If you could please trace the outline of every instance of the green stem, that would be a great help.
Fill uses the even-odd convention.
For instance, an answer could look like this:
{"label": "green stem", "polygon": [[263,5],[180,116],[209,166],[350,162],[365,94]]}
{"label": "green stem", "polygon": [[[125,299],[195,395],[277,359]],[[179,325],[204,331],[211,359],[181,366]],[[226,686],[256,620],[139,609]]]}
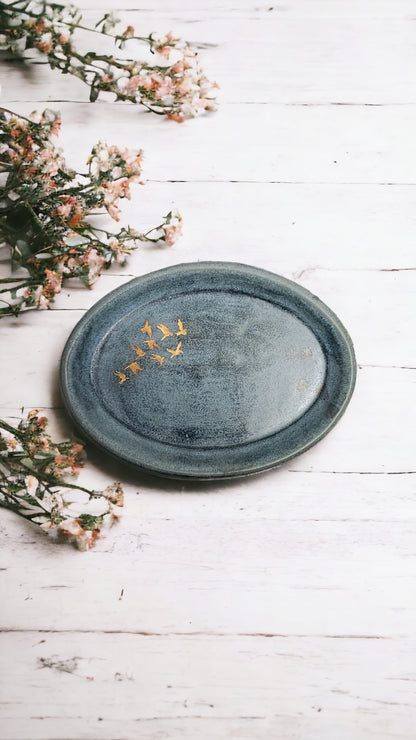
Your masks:
{"label": "green stem", "polygon": [[[16,289],[16,290],[21,288],[30,286],[31,285],[36,285],[41,284],[37,281],[32,281],[24,281],[19,284]],[[10,288],[3,288],[5,289],[0,289],[0,294],[4,293],[9,292]],[[0,279],[0,283],[2,282]]]}
{"label": "green stem", "polygon": [[20,311],[19,304],[15,306],[7,301],[3,299],[0,299],[0,302],[5,304],[9,307],[7,309],[1,308],[0,309],[0,315],[7,315],[12,314],[16,316],[19,312]]}
{"label": "green stem", "polygon": [[[102,72],[102,67],[94,64],[95,61],[100,61],[113,66],[120,69],[125,69],[126,65],[135,64],[134,60],[126,60],[122,62],[118,60],[111,56],[103,55],[97,55],[91,52],[87,52],[84,56],[73,50],[71,48],[70,55],[82,63],[87,64],[92,67]],[[90,54],[92,54],[92,58],[90,58]]]}
{"label": "green stem", "polygon": [[[121,35],[114,34],[101,30],[83,25],[79,23],[73,23],[66,21],[58,21],[69,28],[84,30],[93,33],[106,36],[107,37],[122,41],[127,41],[132,39],[146,42],[150,44],[151,42],[149,37],[132,36],[126,39]],[[24,12],[29,16],[38,19],[39,15],[28,9],[29,2],[19,11]],[[13,0],[15,1],[7,4],[1,3],[2,8],[1,9],[6,11],[10,7],[21,4],[21,0]],[[65,6],[54,2],[51,7],[58,7],[64,10]],[[48,3],[44,4],[48,6]]]}
{"label": "green stem", "polygon": [[[0,507],[3,508],[7,509],[11,511],[20,516],[26,520],[36,524],[35,522],[32,522],[31,518],[22,512],[20,508],[19,509],[17,504],[13,505],[9,504],[7,501],[0,499]],[[37,514],[37,516],[41,516],[41,514]],[[11,494],[6,494],[9,495]]]}
{"label": "green stem", "polygon": [[20,431],[6,422],[4,420],[0,419],[0,428],[1,428],[19,438],[20,439],[24,439],[25,437],[25,433]]}
{"label": "green stem", "polygon": [[85,26],[81,24],[75,24],[66,22],[65,25],[70,28],[84,30],[111,38],[115,39],[117,41],[121,41],[126,42],[130,40],[137,40],[149,43],[151,43],[149,37],[132,36],[126,39],[121,35],[114,34],[103,31],[98,30],[95,28]]}
{"label": "green stem", "polygon": [[[16,507],[22,506],[22,501],[17,495],[13,494],[8,491],[2,493],[6,500],[5,502],[7,508],[7,498],[13,499]],[[25,514],[13,506],[8,507],[17,513],[21,514],[25,518],[31,521],[32,517],[40,516],[39,512],[30,514],[28,513]],[[37,504],[43,511],[46,515],[50,516],[50,512],[41,504],[41,499],[37,499]]]}
{"label": "green stem", "polygon": [[162,229],[166,223],[166,221],[163,222],[163,223],[157,226],[152,228],[140,236],[147,238],[148,234],[149,234],[155,231]]}
{"label": "green stem", "polygon": [[6,303],[9,307],[8,309],[0,308],[0,317],[8,316],[9,315],[13,315],[17,317],[19,313],[20,314],[28,312],[28,311],[37,310],[37,306],[35,305],[29,306],[25,306],[25,308],[21,308],[22,301],[18,304],[13,305],[8,303],[4,299],[0,299],[1,303]]}
{"label": "green stem", "polygon": [[[64,188],[60,190],[53,190],[48,194],[41,194],[39,198],[35,200],[25,199],[20,198],[20,199],[13,202],[13,205],[3,209],[0,209],[0,215],[15,208],[20,205],[28,203],[33,206],[34,206],[38,203],[51,199],[57,198],[63,195],[68,195],[84,193],[89,190],[95,190],[95,185],[91,182],[84,185],[80,184],[69,188]],[[0,191],[0,197],[15,189],[16,188],[16,184],[7,190]],[[79,175],[82,177],[88,177],[88,175],[83,175],[80,173],[75,173],[75,176]]]}
{"label": "green stem", "polygon": [[[0,280],[0,284],[7,283],[19,283],[20,280],[22,280],[22,278],[1,278]],[[26,281],[25,284],[37,284],[37,281],[33,280],[29,281]]]}
{"label": "green stem", "polygon": [[[65,488],[69,488],[79,490],[88,493],[90,497],[94,495],[94,491],[81,486],[77,484],[72,484],[67,482],[63,479],[56,478],[55,476],[49,475],[45,473],[41,473],[40,482],[46,481],[54,486],[59,486]],[[20,466],[29,473],[36,476],[36,471],[27,466],[23,462],[19,462]]]}
{"label": "green stem", "polygon": [[16,112],[2,106],[0,106],[0,112],[4,112],[16,117],[17,118],[21,118],[38,127],[41,127],[41,124],[40,124],[21,114],[17,114]]}

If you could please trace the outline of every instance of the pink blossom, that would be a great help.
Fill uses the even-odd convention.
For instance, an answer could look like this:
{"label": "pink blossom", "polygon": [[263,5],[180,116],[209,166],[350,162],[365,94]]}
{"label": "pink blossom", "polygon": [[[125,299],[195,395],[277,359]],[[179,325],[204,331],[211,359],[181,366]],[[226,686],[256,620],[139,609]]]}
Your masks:
{"label": "pink blossom", "polygon": [[165,242],[167,246],[172,246],[175,244],[182,234],[182,223],[180,220],[177,224],[173,223],[169,225],[163,227],[165,235]]}
{"label": "pink blossom", "polygon": [[172,81],[170,77],[166,76],[162,81],[157,87],[155,94],[155,99],[160,99],[167,95],[171,93],[172,87]]}
{"label": "pink blossom", "polygon": [[185,121],[185,119],[184,115],[176,113],[169,113],[167,117],[169,118],[167,119],[173,120],[177,122],[181,123]]}
{"label": "pink blossom", "polygon": [[181,96],[186,95],[191,89],[193,85],[193,80],[189,77],[185,77],[187,78],[183,78],[182,82],[178,85],[178,90]]}
{"label": "pink blossom", "polygon": [[146,89],[147,90],[151,90],[154,86],[154,81],[152,77],[153,76],[148,75],[144,76],[145,75],[140,75],[139,79],[140,81],[140,87],[142,87]]}
{"label": "pink blossom", "polygon": [[61,291],[62,275],[58,275],[54,270],[50,270],[46,269],[45,272],[48,281],[45,286],[45,290],[50,290],[54,293],[60,293]]}
{"label": "pink blossom", "polygon": [[170,58],[171,48],[170,46],[166,45],[157,49],[158,53],[163,57],[166,59],[168,59]]}
{"label": "pink blossom", "polygon": [[131,38],[133,37],[135,32],[133,27],[130,24],[125,30],[122,35],[122,37],[126,39]]}
{"label": "pink blossom", "polygon": [[50,300],[44,295],[43,290],[43,286],[40,284],[32,294],[33,301],[35,306],[36,306],[40,309],[44,309],[49,308]]}
{"label": "pink blossom", "polygon": [[86,254],[87,262],[89,269],[89,276],[91,285],[99,275],[106,261],[103,255],[99,254],[95,248],[92,248],[87,250]]}
{"label": "pink blossom", "polygon": [[203,109],[207,109],[210,105],[212,101],[211,101],[206,98],[199,98],[194,101],[194,105],[199,108]]}
{"label": "pink blossom", "polygon": [[137,90],[141,83],[141,77],[138,75],[133,75],[128,81],[128,83],[127,88],[129,92],[134,92]]}
{"label": "pink blossom", "polygon": [[51,159],[54,153],[52,149],[53,148],[47,147],[41,151],[39,156],[42,161],[47,161]]}
{"label": "pink blossom", "polygon": [[107,210],[109,214],[115,221],[119,221],[120,219],[119,214],[120,212],[120,208],[116,205],[112,204],[107,207]]}
{"label": "pink blossom", "polygon": [[111,176],[114,180],[119,179],[122,175],[122,168],[119,166],[114,166],[110,173],[112,175]]}
{"label": "pink blossom", "polygon": [[50,50],[51,52],[52,46],[52,32],[48,32],[43,34],[42,35],[39,41],[36,45],[39,50],[44,53],[49,53]]}
{"label": "pink blossom", "polygon": [[129,95],[133,95],[141,84],[142,79],[139,75],[135,75],[129,78],[125,77],[120,77],[117,81],[117,86],[124,94]]}
{"label": "pink blossom", "polygon": [[52,134],[56,136],[58,135],[61,127],[61,118],[60,116],[56,116],[52,124],[51,131]]}
{"label": "pink blossom", "polygon": [[182,75],[184,71],[184,65],[182,60],[178,60],[171,68],[171,69],[173,73],[178,75]]}
{"label": "pink blossom", "polygon": [[59,205],[57,208],[57,210],[64,218],[68,217],[72,209],[72,207],[71,203],[67,202],[67,203]]}
{"label": "pink blossom", "polygon": [[56,272],[49,269],[45,269],[45,274],[47,278],[47,283],[44,290],[51,291],[56,294],[61,292],[62,275],[60,275]]}
{"label": "pink blossom", "polygon": [[29,475],[26,479],[26,487],[27,493],[31,496],[35,496],[38,488],[39,483],[38,479],[34,476],[33,475]]}
{"label": "pink blossom", "polygon": [[76,519],[67,519],[59,524],[59,528],[66,533],[70,534],[74,536],[78,536],[82,534],[84,530]]}

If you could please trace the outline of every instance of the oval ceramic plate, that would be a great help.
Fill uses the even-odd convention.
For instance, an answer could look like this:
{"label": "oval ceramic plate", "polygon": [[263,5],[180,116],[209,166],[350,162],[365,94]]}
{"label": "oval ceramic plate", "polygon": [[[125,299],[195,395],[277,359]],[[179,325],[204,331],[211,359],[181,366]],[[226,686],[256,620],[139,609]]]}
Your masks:
{"label": "oval ceramic plate", "polygon": [[356,368],[351,340],[337,317],[319,299],[291,281],[260,269],[233,263],[204,262],[179,265],[137,278],[107,295],[88,311],[72,332],[62,356],[61,383],[64,400],[75,423],[90,440],[115,457],[142,470],[170,477],[208,479],[246,475],[277,466],[314,445],[333,427],[345,409],[353,391]]}

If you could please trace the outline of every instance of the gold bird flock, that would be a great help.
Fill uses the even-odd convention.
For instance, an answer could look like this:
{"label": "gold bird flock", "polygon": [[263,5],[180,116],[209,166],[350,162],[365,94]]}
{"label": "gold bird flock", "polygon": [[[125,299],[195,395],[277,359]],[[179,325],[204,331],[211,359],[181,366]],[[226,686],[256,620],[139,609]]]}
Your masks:
{"label": "gold bird flock", "polygon": [[[114,373],[118,380],[119,385],[123,385],[125,382],[144,371],[143,362],[147,357],[151,360],[151,365],[159,368],[163,367],[165,360],[169,361],[173,360],[183,354],[182,346],[183,342],[182,337],[187,337],[187,329],[185,328],[181,319],[177,319],[177,330],[172,330],[162,323],[156,325],[155,330],[147,319],[140,330],[142,334],[149,338],[141,340],[146,347],[136,344],[130,347],[134,356],[128,364],[121,370],[116,370]],[[168,347],[161,343],[168,339],[173,345]],[[163,354],[155,350],[165,350],[166,347],[167,354]]]}

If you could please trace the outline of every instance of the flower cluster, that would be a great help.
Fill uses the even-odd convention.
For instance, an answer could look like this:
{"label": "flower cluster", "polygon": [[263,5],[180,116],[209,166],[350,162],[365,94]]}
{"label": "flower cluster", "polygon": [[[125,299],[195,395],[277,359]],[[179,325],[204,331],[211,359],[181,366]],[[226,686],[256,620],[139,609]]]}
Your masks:
{"label": "flower cluster", "polygon": [[131,183],[141,182],[142,151],[132,152],[99,142],[93,149],[88,161],[88,171],[82,175],[68,168],[61,151],[55,146],[54,138],[59,131],[60,119],[58,114],[49,110],[25,118],[0,108],[0,245],[10,246],[13,262],[25,268],[27,276],[2,279],[0,316],[33,308],[47,308],[61,289],[62,282],[69,278],[78,278],[90,288],[103,269],[109,267],[113,261],[123,264],[130,253],[142,242],[163,242],[170,247],[180,235],[182,219],[178,213],[170,211],[160,224],[145,233],[140,233],[130,227],[123,227],[118,232],[108,231],[93,224],[89,216],[105,211],[117,222],[120,214],[119,202],[123,198],[129,198]]}
{"label": "flower cluster", "polygon": [[[126,100],[143,105],[147,109],[179,122],[198,115],[205,110],[215,110],[217,84],[209,81],[201,68],[196,51],[189,44],[170,32],[165,35],[151,34],[147,37],[137,36],[133,27],[129,25],[124,31],[112,32],[119,22],[107,13],[93,29],[82,25],[82,16],[76,7],[29,0],[17,0],[9,5],[1,4],[0,13],[0,49],[7,49],[21,54],[32,47],[45,55],[50,66],[80,79],[90,87],[90,101],[95,101],[101,92],[112,92],[117,100]],[[155,57],[155,64],[92,51],[82,54],[77,51],[74,42],[74,33],[78,28],[112,37],[116,46],[123,48],[130,39],[144,43]]]}
{"label": "flower cluster", "polygon": [[118,483],[114,484],[101,491],[93,491],[66,481],[67,476],[76,476],[83,465],[85,457],[82,445],[75,441],[54,442],[46,431],[47,419],[34,410],[15,428],[0,419],[0,506],[11,510],[39,526],[43,530],[56,537],[73,543],[81,550],[90,549],[95,543],[104,527],[110,525],[119,518],[123,505],[123,492]]}
{"label": "flower cluster", "polygon": [[150,34],[148,40],[151,52],[156,55],[159,65],[153,66],[142,63],[131,63],[118,75],[113,88],[117,98],[127,98],[133,102],[140,102],[154,112],[167,114],[168,118],[180,122],[199,115],[203,110],[216,110],[216,95],[217,83],[211,83],[201,69],[196,51],[186,42],[170,32],[165,35]]}

